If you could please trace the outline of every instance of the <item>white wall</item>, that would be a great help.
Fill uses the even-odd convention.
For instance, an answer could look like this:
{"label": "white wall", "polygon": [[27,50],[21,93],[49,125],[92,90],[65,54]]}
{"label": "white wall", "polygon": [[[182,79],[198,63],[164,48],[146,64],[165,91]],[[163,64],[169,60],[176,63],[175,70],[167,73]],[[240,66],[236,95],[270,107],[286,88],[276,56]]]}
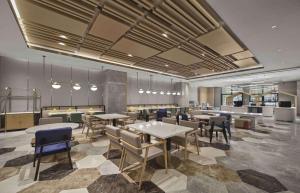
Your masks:
{"label": "white wall", "polygon": [[[78,91],[72,90],[70,82],[71,78],[71,68],[69,67],[53,65],[53,80],[62,82],[62,88],[57,90],[52,89],[50,82],[51,78],[51,71],[50,64],[46,64],[44,69],[42,63],[29,63],[26,61],[16,60],[4,57],[0,57],[1,75],[1,81],[0,88],[2,92],[5,86],[12,88],[12,95],[17,96],[26,96],[28,92],[31,96],[31,90],[34,88],[38,89],[41,96],[42,106],[50,106],[52,100],[52,105],[67,105],[97,105],[102,104],[101,94],[101,90],[94,92],[90,91],[88,85],[88,70],[73,68],[73,81],[80,83],[82,88]],[[32,111],[32,104],[30,101],[29,109],[27,109],[27,100],[14,100],[12,103],[12,111]],[[90,70],[90,82],[99,85],[99,76],[100,70],[96,71]],[[28,87],[29,91],[26,91]]]}

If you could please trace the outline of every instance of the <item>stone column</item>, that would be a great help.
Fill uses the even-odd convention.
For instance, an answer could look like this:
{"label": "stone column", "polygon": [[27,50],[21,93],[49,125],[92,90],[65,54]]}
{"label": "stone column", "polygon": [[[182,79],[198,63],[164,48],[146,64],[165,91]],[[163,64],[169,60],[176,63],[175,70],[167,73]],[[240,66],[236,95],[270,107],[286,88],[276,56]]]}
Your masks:
{"label": "stone column", "polygon": [[181,95],[177,96],[179,95],[174,96],[174,103],[181,107],[188,107],[189,105],[190,85],[188,83],[182,82],[178,82],[174,84],[174,85],[176,91],[181,93]]}
{"label": "stone column", "polygon": [[101,88],[103,92],[102,93],[103,97],[102,98],[106,109],[106,113],[121,113],[125,111],[126,111],[127,101],[127,73],[125,72],[116,71],[112,70],[106,70],[100,73],[101,79]]}

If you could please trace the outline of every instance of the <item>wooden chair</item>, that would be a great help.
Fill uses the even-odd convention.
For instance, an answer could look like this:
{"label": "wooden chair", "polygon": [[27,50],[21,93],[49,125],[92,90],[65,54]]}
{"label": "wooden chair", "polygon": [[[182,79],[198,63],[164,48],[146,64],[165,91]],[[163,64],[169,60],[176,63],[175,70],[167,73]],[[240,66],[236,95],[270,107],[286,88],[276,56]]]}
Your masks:
{"label": "wooden chair", "polygon": [[177,135],[171,138],[171,142],[176,144],[177,145],[184,147],[185,152],[184,153],[184,159],[187,159],[187,146],[189,141],[189,137],[192,136],[194,136],[198,155],[199,155],[198,135],[199,129],[198,130],[199,124],[198,122],[185,121],[183,120],[181,121],[179,121],[179,125],[187,127],[189,127],[193,128],[193,130],[185,133],[183,134]]}
{"label": "wooden chair", "polygon": [[110,141],[108,148],[107,155],[107,159],[109,159],[109,154],[111,150],[113,147],[117,147],[118,149],[122,150],[121,140],[121,136],[120,133],[121,129],[120,128],[109,125],[107,125],[105,129],[106,130],[106,134]]}
{"label": "wooden chair", "polygon": [[87,121],[86,119],[87,128],[88,128],[87,130],[86,137],[90,136],[89,135],[90,130],[92,131],[92,135],[89,137],[93,138],[96,137],[96,132],[102,132],[102,134],[105,130],[105,126],[106,124],[98,119],[93,117],[94,116],[90,116],[86,117]]}
{"label": "wooden chair", "polygon": [[169,118],[163,117],[162,120],[162,122],[176,125],[177,124],[177,120],[173,118]]}
{"label": "wooden chair", "polygon": [[[120,171],[123,172],[130,169],[136,168],[137,166],[141,166],[141,171],[139,175],[139,189],[141,188],[143,175],[146,167],[147,161],[157,157],[158,156],[163,154],[164,152],[165,158],[165,163],[166,173],[167,171],[167,154],[166,143],[163,141],[159,141],[155,143],[151,144],[146,144],[148,143],[143,144],[139,135],[126,131],[122,131],[121,134],[121,142],[123,146],[122,154],[121,158]],[[124,163],[128,155],[132,159],[137,160],[137,162],[125,168],[124,167]],[[164,150],[162,150],[156,146],[162,145],[163,143],[164,145]]]}

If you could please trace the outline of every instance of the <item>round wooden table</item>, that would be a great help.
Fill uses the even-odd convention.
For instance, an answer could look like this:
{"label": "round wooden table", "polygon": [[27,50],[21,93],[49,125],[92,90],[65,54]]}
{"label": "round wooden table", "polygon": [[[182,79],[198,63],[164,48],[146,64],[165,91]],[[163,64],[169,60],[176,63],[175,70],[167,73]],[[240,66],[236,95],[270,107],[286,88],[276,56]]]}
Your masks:
{"label": "round wooden table", "polygon": [[77,123],[55,123],[51,124],[39,125],[31,127],[25,130],[26,133],[31,134],[36,134],[34,133],[40,130],[45,130],[54,129],[70,127],[70,128],[75,129],[79,127],[79,124]]}

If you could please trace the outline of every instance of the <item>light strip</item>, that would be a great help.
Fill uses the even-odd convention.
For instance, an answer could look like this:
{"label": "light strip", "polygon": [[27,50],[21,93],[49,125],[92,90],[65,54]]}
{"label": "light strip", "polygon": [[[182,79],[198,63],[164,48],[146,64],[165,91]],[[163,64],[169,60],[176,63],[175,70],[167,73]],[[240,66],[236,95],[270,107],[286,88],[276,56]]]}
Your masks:
{"label": "light strip", "polygon": [[21,28],[24,35],[24,38],[27,43],[28,41],[28,37],[26,33],[26,32],[23,27],[24,25],[21,18],[20,13],[17,7],[16,1],[14,0],[10,0],[13,10],[13,11],[15,14],[17,18],[16,18],[20,25],[20,29]]}

